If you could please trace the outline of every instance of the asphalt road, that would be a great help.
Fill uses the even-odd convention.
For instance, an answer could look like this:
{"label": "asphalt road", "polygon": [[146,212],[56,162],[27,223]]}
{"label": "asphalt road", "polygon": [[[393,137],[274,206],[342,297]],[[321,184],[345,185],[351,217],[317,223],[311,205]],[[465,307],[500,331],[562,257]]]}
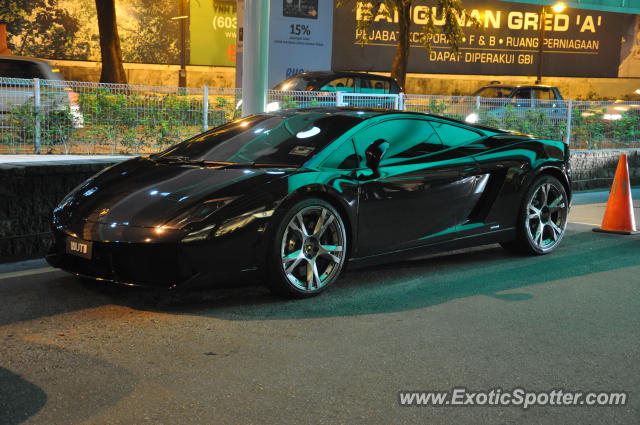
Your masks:
{"label": "asphalt road", "polygon": [[[38,261],[0,266],[0,425],[27,424],[497,424],[640,424],[640,236],[621,236],[590,232],[602,217],[606,193],[588,193],[577,196],[564,244],[553,254],[545,257],[511,256],[495,245],[413,261],[349,272],[326,294],[310,300],[290,301],[274,297],[257,287],[191,291],[169,295],[81,282]],[[398,390],[449,390],[455,386],[478,390],[523,388],[529,390],[627,391],[629,403],[622,407],[412,407],[399,407]]]}

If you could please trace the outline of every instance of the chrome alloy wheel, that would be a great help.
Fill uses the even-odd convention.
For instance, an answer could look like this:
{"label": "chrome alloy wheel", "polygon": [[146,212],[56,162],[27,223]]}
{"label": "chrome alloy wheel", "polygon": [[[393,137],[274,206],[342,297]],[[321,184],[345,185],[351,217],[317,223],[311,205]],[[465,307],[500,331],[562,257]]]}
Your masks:
{"label": "chrome alloy wheel", "polygon": [[535,191],[527,206],[525,225],[528,236],[533,244],[541,251],[547,251],[553,248],[559,243],[563,236],[566,229],[567,217],[567,202],[563,193],[555,186],[549,182],[545,182]]}
{"label": "chrome alloy wheel", "polygon": [[345,244],[346,234],[341,220],[330,210],[322,206],[309,206],[304,208],[291,218],[282,236],[281,251],[281,262],[284,273],[289,282],[298,289],[305,292],[315,292],[331,281],[340,270],[345,257]]}

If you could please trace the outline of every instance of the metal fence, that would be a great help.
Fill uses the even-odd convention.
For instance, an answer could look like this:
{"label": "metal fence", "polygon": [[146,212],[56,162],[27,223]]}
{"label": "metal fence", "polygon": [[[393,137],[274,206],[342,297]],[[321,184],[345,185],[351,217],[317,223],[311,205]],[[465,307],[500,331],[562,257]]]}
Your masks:
{"label": "metal fence", "polygon": [[240,97],[238,89],[186,88],[106,84],[49,80],[37,80],[0,78],[0,153],[67,153],[94,154],[141,153],[158,151],[207,129],[224,123],[236,117],[236,105]]}
{"label": "metal fence", "polygon": [[[231,88],[187,88],[106,84],[45,80],[31,80],[0,78],[0,153],[70,153],[91,154],[146,153],[160,150],[207,129],[241,116],[241,90]],[[367,107],[402,110],[430,113],[571,143],[573,148],[605,148],[640,147],[640,102],[567,101],[523,99],[501,99],[460,96],[365,94],[338,92],[297,92],[269,91],[267,110],[337,106]]]}
{"label": "metal fence", "polygon": [[513,130],[539,137],[564,141],[571,144],[572,148],[585,149],[640,147],[640,102],[626,101],[591,101],[487,98],[463,96],[440,96],[406,95],[404,100],[405,110],[436,114],[465,121],[504,129]]}

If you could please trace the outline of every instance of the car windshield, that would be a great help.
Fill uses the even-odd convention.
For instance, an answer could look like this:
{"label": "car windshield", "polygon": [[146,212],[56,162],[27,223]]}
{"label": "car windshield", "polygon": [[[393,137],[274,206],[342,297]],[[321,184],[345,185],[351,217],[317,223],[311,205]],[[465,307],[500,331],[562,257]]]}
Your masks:
{"label": "car windshield", "polygon": [[284,81],[275,86],[273,90],[292,91],[317,91],[322,86],[326,79],[320,78],[316,78],[308,76],[295,76]]}
{"label": "car windshield", "polygon": [[488,98],[509,98],[513,91],[513,87],[484,87],[474,93],[473,96],[476,96]]}
{"label": "car windshield", "polygon": [[290,116],[255,115],[223,125],[172,147],[152,157],[157,160],[205,163],[215,163],[266,166],[298,167],[346,131],[360,122],[359,118],[342,115],[330,115],[318,112],[297,114]]}

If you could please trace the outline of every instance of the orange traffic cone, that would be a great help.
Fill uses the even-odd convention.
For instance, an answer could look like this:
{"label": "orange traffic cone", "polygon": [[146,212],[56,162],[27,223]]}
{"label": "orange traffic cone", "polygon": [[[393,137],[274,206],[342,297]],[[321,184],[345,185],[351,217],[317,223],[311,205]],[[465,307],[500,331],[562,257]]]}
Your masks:
{"label": "orange traffic cone", "polygon": [[628,166],[626,154],[621,154],[611,189],[610,194],[601,227],[592,230],[599,232],[604,232],[629,235],[639,233],[636,228],[631,191]]}

